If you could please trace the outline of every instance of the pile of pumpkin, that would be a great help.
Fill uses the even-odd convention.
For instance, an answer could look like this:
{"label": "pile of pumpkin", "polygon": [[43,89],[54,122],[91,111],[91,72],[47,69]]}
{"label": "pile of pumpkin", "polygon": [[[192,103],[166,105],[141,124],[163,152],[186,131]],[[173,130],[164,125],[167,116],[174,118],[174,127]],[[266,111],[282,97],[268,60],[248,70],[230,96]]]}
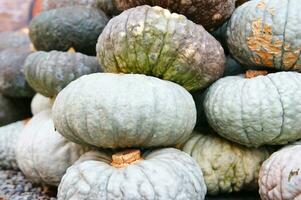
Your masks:
{"label": "pile of pumpkin", "polygon": [[[0,91],[3,95],[16,98],[33,96],[34,91],[38,93],[31,102],[33,116],[30,120],[16,122],[0,128],[0,166],[6,168],[18,168],[35,183],[58,186],[58,200],[85,199],[122,199],[127,200],[154,199],[169,200],[178,199],[203,200],[205,196],[244,191],[258,191],[263,200],[284,200],[301,199],[300,147],[301,131],[301,75],[301,43],[301,31],[297,23],[301,20],[298,2],[285,0],[252,0],[247,2],[231,0],[207,1],[161,1],[91,0],[63,1],[45,0],[43,6],[43,12],[33,19],[29,27],[29,36],[34,49],[26,39],[24,50],[20,48],[21,32],[15,32],[12,40],[1,40],[0,49],[6,41],[10,46],[0,52]],[[10,109],[7,103],[1,109]],[[18,42],[14,50],[9,49]]]}

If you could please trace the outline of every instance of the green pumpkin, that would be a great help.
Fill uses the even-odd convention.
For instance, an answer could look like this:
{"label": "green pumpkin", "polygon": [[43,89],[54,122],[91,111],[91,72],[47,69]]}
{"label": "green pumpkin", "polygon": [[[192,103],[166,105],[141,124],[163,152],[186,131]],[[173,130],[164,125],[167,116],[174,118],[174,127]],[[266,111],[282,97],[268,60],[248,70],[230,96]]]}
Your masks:
{"label": "green pumpkin", "polygon": [[0,32],[0,50],[2,50],[8,48],[12,48],[29,47],[30,45],[30,40],[28,35],[27,30],[23,29],[16,31]]}
{"label": "green pumpkin", "polygon": [[111,20],[105,28],[103,32],[99,37],[96,50],[98,59],[106,72],[115,73],[133,73],[144,74],[175,82],[183,86],[188,90],[197,90],[206,87],[221,76],[224,70],[225,56],[221,45],[208,33],[200,26],[188,20],[183,15],[171,14],[168,10],[158,7],[140,6],[126,11]]}
{"label": "green pumpkin", "polygon": [[242,64],[251,68],[261,67],[274,68],[280,70],[292,70],[301,71],[301,59],[300,55],[301,37],[301,30],[298,22],[301,21],[301,14],[298,0],[285,1],[281,0],[253,0],[245,3],[236,9],[231,18],[228,24],[227,35],[227,41],[231,54]]}
{"label": "green pumpkin", "polygon": [[57,95],[62,89],[72,81],[78,78],[83,75],[94,73],[102,71],[102,70],[98,63],[96,58],[91,56],[87,56],[80,53],[64,52],[55,51],[47,52],[38,51],[33,53],[28,56],[25,63],[24,70],[25,76],[28,82],[35,91],[47,97],[53,97]]}
{"label": "green pumpkin", "polygon": [[71,6],[69,7],[59,8],[43,12],[36,16],[31,22],[29,27],[30,33],[29,33],[31,41],[32,41],[36,49],[42,51],[49,51],[54,50],[65,51],[72,47],[77,51],[89,55],[96,55],[95,46],[97,42],[97,39],[100,34],[108,21],[108,19],[102,11],[92,8],[88,8],[81,6]]}
{"label": "green pumpkin", "polygon": [[122,74],[96,73],[80,77],[71,83],[59,93],[55,100],[53,107],[53,117],[55,126],[59,133],[71,141],[82,144],[87,144],[99,147],[108,148],[173,146],[186,140],[191,133],[195,125],[196,119],[196,111],[195,104],[191,95],[182,87],[172,82],[161,80],[157,78],[136,74]]}
{"label": "green pumpkin", "polygon": [[222,136],[232,141],[251,147],[257,147],[266,144],[272,145],[285,144],[297,140],[301,138],[301,104],[300,100],[301,96],[301,74],[294,72],[280,72],[269,74],[265,76],[259,76],[252,78],[246,78],[242,75],[225,77],[217,81],[209,88],[204,101],[204,108],[207,119],[209,123],[216,132]]}

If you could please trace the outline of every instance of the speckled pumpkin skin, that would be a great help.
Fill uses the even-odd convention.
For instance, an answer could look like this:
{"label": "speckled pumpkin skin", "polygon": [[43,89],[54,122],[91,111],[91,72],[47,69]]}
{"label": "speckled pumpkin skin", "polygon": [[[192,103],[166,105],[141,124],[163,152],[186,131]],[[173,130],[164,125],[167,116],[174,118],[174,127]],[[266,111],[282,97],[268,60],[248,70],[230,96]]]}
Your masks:
{"label": "speckled pumpkin skin", "polygon": [[257,147],[266,144],[274,145],[277,144],[285,144],[289,142],[297,140],[301,138],[301,103],[299,99],[301,98],[301,74],[296,72],[279,72],[248,79],[243,76],[232,76],[223,78],[214,83],[209,89],[204,102],[204,108],[209,124],[222,136],[232,141],[248,146]]}
{"label": "speckled pumpkin skin", "polygon": [[62,89],[72,81],[78,78],[83,75],[99,72],[103,71],[102,70],[95,57],[89,56],[80,53],[62,52],[56,51],[46,52],[41,51],[30,54],[27,58],[24,67],[25,76],[29,84],[39,93],[47,97],[53,97],[57,95]]}
{"label": "speckled pumpkin skin", "polygon": [[301,200],[300,190],[301,180],[300,165],[300,161],[301,145],[295,145],[284,148],[276,152],[267,160],[263,164],[260,170],[259,179],[259,192],[262,200]]}
{"label": "speckled pumpkin skin", "polygon": [[38,93],[33,97],[33,98],[31,102],[31,112],[34,116],[35,115],[44,110],[51,109],[54,102],[54,99],[49,98],[42,95]]}
{"label": "speckled pumpkin skin", "polygon": [[89,55],[96,55],[95,46],[97,42],[97,39],[100,34],[105,26],[108,20],[104,13],[100,10],[78,6],[73,6],[69,7],[61,8],[43,12],[34,18],[31,22],[29,27],[31,40],[37,50],[46,51],[57,50],[61,51],[65,51],[72,47],[77,51]]}
{"label": "speckled pumpkin skin", "polygon": [[208,30],[212,30],[222,24],[226,19],[230,17],[235,8],[235,0],[192,0],[188,1],[184,0],[142,0],[136,1],[138,0],[114,0],[116,6],[118,10],[125,10],[134,7],[143,5],[160,6],[167,9],[171,10],[173,12],[179,13],[185,15],[189,19],[195,23],[200,24]]}
{"label": "speckled pumpkin skin", "polygon": [[111,159],[110,155],[100,152],[89,152],[83,155],[72,167],[68,168],[67,172],[64,176],[58,190],[58,200],[84,199],[95,200],[101,199],[106,200],[126,199],[137,200],[145,199],[146,200],[182,200],[186,199],[197,200],[203,200],[206,193],[206,188],[202,174],[196,163],[190,156],[185,153],[175,149],[168,148],[166,149],[161,149],[145,153],[142,160],[123,168],[116,168],[110,165]]}
{"label": "speckled pumpkin skin", "polygon": [[0,50],[2,50],[8,48],[14,48],[25,47],[29,47],[30,45],[30,40],[28,35],[25,31],[19,30],[20,31],[2,32],[0,34]]}
{"label": "speckled pumpkin skin", "polygon": [[260,166],[264,160],[268,158],[269,154],[268,150],[264,148],[256,149],[250,149],[228,141],[221,138],[213,134],[206,134],[198,132],[194,132],[193,136],[186,142],[182,150],[192,156],[197,162],[203,173],[203,174],[207,188],[207,194],[214,195],[225,193],[237,192],[243,190],[257,191],[258,186],[258,178]]}
{"label": "speckled pumpkin skin", "polygon": [[42,183],[57,186],[65,173],[67,168],[70,166],[86,151],[85,148],[74,143],[68,141],[57,132],[55,131],[51,117],[51,110],[47,110],[41,112],[36,115],[28,122],[23,130],[20,134],[16,147],[16,159],[19,167],[26,177],[30,179],[35,183]]}
{"label": "speckled pumpkin skin", "polygon": [[252,0],[242,5],[234,12],[228,25],[227,36],[227,41],[231,54],[241,63],[250,67],[263,67],[275,68],[281,70],[294,70],[301,71],[301,58],[300,54],[301,38],[301,30],[299,27],[299,21],[301,21],[300,5],[298,0],[287,1],[279,0],[275,0],[271,1],[267,0]]}
{"label": "speckled pumpkin skin", "polygon": [[96,73],[80,77],[71,83],[59,93],[54,103],[53,110],[53,118],[56,129],[65,137],[74,142],[93,145],[98,147],[109,148],[171,146],[184,141],[188,138],[192,131],[196,121],[196,110],[194,102],[191,95],[183,88],[175,83],[158,79],[158,78],[135,74],[122,74]]}
{"label": "speckled pumpkin skin", "polygon": [[5,126],[0,127],[0,169],[12,169],[17,170],[18,168],[17,161],[16,163],[15,147],[17,143],[18,137],[25,125],[25,121],[18,121]]}
{"label": "speckled pumpkin skin", "polygon": [[205,87],[220,77],[223,73],[225,61],[225,56],[221,45],[208,33],[200,26],[188,20],[183,15],[171,14],[168,10],[158,7],[140,6],[128,10],[110,20],[110,21],[99,38],[96,49],[98,59],[106,72],[119,73],[133,73],[144,74],[175,82],[183,86],[188,90],[197,90]]}

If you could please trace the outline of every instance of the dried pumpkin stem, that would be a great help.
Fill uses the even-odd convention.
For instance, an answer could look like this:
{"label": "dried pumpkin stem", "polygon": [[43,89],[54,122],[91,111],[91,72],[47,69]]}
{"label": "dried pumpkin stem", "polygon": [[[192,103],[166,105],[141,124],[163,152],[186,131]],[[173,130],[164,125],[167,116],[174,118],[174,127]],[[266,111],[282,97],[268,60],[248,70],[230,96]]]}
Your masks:
{"label": "dried pumpkin stem", "polygon": [[26,124],[31,120],[31,118],[27,118],[23,120],[23,123]]}
{"label": "dried pumpkin stem", "polygon": [[141,151],[136,149],[129,149],[131,150],[126,150],[112,155],[112,161],[111,165],[117,168],[120,168],[125,167],[140,161],[144,159],[142,158],[141,157]]}
{"label": "dried pumpkin stem", "polygon": [[245,78],[252,78],[262,75],[267,75],[268,73],[268,71],[264,70],[247,70],[245,74]]}

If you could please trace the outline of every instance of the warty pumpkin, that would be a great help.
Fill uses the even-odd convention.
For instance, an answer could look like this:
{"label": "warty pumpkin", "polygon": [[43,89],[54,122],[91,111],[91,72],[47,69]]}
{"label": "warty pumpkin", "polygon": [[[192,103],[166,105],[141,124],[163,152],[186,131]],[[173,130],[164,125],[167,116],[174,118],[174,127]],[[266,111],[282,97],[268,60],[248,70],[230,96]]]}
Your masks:
{"label": "warty pumpkin", "polygon": [[159,7],[151,7],[146,5],[130,9],[111,19],[100,36],[96,47],[98,60],[106,72],[115,73],[131,73],[144,74],[175,82],[183,86],[188,90],[198,90],[206,87],[221,76],[224,70],[225,58],[224,52],[220,44],[207,32],[200,26],[188,20],[182,15],[171,13],[167,10]]}
{"label": "warty pumpkin", "polygon": [[35,115],[42,111],[46,110],[51,109],[54,102],[54,98],[49,98],[42,95],[38,93],[32,98],[31,105],[31,112],[34,116]]}

